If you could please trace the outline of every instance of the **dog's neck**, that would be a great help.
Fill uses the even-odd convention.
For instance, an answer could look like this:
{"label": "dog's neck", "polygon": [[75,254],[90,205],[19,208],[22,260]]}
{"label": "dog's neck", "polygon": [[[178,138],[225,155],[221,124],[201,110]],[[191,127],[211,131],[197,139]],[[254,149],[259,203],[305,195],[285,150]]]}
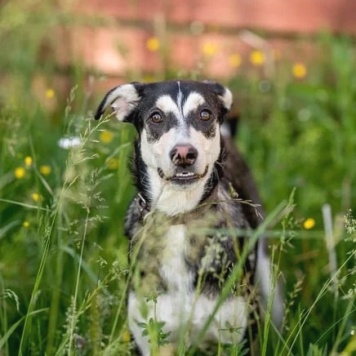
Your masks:
{"label": "dog's neck", "polygon": [[155,205],[151,205],[148,200],[145,199],[143,194],[140,192],[137,193],[134,202],[137,208],[140,213],[140,220],[144,220],[147,215],[155,211],[156,211],[167,216],[172,224],[183,224],[187,221],[195,218],[195,216],[201,217],[203,212],[208,210],[211,206],[215,205],[218,201],[218,187],[217,183],[219,179],[218,178],[215,171],[207,183],[206,190],[198,204],[188,210],[181,211],[178,213],[176,213],[177,209],[178,208],[174,209],[174,214],[162,210],[157,208],[157,204]]}

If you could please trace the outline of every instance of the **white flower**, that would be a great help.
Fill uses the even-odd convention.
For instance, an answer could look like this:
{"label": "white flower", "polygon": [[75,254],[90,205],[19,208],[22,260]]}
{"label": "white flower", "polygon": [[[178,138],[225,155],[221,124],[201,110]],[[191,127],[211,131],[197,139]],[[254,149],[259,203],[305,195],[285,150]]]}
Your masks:
{"label": "white flower", "polygon": [[59,147],[63,148],[64,149],[68,149],[80,146],[81,142],[81,141],[80,137],[74,136],[72,137],[65,137],[61,138],[58,142]]}

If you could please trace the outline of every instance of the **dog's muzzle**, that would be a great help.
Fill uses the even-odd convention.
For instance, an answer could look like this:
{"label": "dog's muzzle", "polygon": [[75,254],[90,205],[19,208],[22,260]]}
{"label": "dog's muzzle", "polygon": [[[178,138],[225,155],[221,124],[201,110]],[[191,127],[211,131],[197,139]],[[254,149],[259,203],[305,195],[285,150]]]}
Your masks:
{"label": "dog's muzzle", "polygon": [[158,168],[158,173],[161,178],[172,183],[180,185],[184,185],[191,184],[202,178],[207,174],[208,170],[208,164],[205,168],[204,172],[201,174],[197,173],[196,170],[195,163],[198,156],[198,152],[195,147],[189,144],[179,144],[174,147],[170,152],[170,159],[174,166],[174,172],[172,176],[167,177],[161,168]]}

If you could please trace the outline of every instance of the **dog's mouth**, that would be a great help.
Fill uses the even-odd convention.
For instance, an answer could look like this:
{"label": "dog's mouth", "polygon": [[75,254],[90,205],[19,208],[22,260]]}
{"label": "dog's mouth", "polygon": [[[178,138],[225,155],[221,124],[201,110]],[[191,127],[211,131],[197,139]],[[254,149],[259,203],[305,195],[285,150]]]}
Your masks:
{"label": "dog's mouth", "polygon": [[187,184],[191,184],[203,178],[207,175],[208,171],[208,164],[205,168],[204,172],[201,174],[189,171],[187,168],[179,167],[178,166],[173,176],[168,177],[166,176],[161,168],[158,168],[157,170],[160,177],[165,180],[173,183],[183,185]]}

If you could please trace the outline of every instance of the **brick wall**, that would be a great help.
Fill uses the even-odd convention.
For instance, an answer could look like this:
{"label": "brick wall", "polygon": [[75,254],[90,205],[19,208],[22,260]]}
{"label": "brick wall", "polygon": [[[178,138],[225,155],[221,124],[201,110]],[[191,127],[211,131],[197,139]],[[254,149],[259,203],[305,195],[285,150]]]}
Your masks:
{"label": "brick wall", "polygon": [[[64,65],[69,60],[81,60],[88,68],[114,76],[126,76],[137,77],[147,73],[159,73],[163,70],[188,71],[203,71],[214,77],[227,77],[236,71],[241,65],[242,59],[247,58],[255,48],[264,52],[266,59],[265,71],[272,70],[270,64],[275,56],[279,54],[298,56],[298,52],[291,44],[298,35],[308,36],[323,30],[356,34],[356,1],[351,0],[192,0],[77,0],[71,11],[80,21],[66,28],[67,48],[66,55],[57,54]],[[256,31],[264,36],[255,36]]]}

